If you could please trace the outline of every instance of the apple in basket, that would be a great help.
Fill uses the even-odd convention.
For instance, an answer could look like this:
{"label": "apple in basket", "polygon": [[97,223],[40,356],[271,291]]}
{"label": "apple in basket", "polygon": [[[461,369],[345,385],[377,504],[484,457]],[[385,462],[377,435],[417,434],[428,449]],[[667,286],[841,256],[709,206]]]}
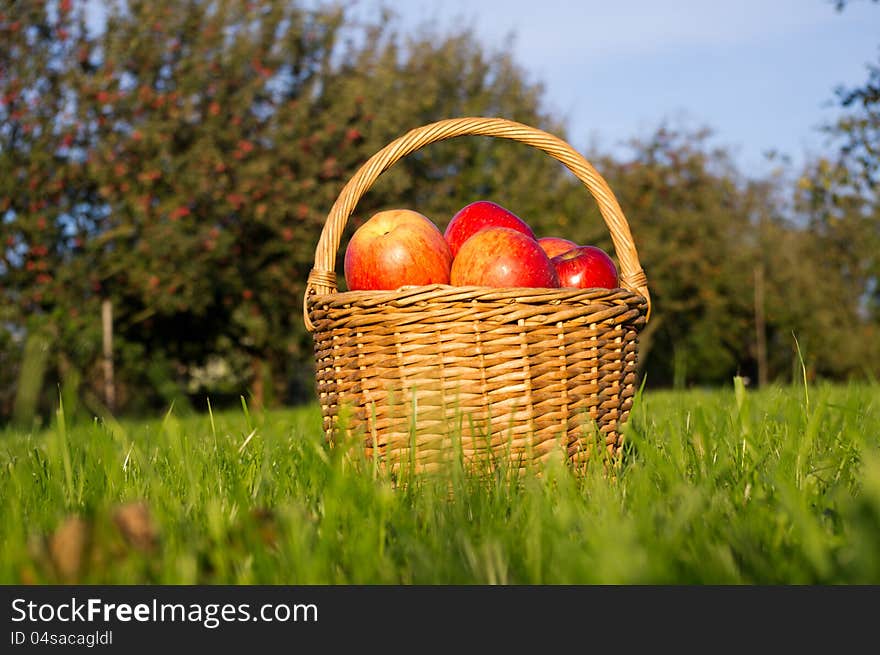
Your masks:
{"label": "apple in basket", "polygon": [[344,259],[344,276],[349,290],[392,290],[407,285],[448,284],[452,259],[449,247],[438,227],[424,215],[410,209],[392,209],[376,213],[356,230],[346,248]]}
{"label": "apple in basket", "polygon": [[454,258],[458,254],[459,250],[468,239],[480,230],[490,227],[503,227],[515,230],[535,240],[535,235],[530,226],[512,212],[493,202],[485,200],[480,200],[471,203],[462,208],[452,217],[445,230],[444,235]]}
{"label": "apple in basket", "polygon": [[545,252],[551,259],[556,256],[563,253],[578,247],[578,244],[570,240],[559,237],[551,236],[549,237],[542,237],[538,239],[539,245],[543,248]]}
{"label": "apple in basket", "polygon": [[586,288],[593,288],[597,287],[613,289],[619,286],[617,269],[613,261],[605,251],[595,246],[579,246],[554,257],[551,261],[556,270],[561,287]]}
{"label": "apple in basket", "polygon": [[555,288],[559,286],[557,274],[551,261],[536,240],[514,229],[503,227],[489,227],[481,230],[464,242],[453,261],[450,277],[452,285],[462,286],[517,287],[546,287]]}

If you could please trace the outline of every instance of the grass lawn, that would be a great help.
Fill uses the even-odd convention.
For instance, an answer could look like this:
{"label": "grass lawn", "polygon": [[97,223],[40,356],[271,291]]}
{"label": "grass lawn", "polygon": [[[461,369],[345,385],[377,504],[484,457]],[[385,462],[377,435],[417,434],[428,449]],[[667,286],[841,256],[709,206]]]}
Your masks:
{"label": "grass lawn", "polygon": [[552,462],[539,475],[474,477],[455,472],[443,477],[417,477],[398,487],[346,448],[324,446],[318,406],[254,414],[245,410],[187,416],[169,415],[148,421],[76,420],[60,411],[50,428],[39,432],[0,431],[0,583],[217,584],[583,584],[718,584],[880,583],[880,386],[851,385],[738,390],[646,392],[638,401],[626,430],[628,447],[624,464],[615,476],[604,475],[600,461],[586,476],[574,477],[564,463]]}

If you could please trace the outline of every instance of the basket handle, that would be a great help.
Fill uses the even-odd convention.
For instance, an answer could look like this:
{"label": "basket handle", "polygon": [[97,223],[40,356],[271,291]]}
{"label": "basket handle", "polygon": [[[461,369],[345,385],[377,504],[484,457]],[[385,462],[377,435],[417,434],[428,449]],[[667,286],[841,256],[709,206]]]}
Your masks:
{"label": "basket handle", "polygon": [[[620,280],[623,287],[642,295],[648,303],[647,315],[650,316],[650,297],[647,285],[647,279],[641,266],[628,223],[613,193],[603,178],[589,162],[564,141],[548,133],[524,124],[500,118],[476,117],[463,117],[443,120],[414,129],[391,142],[366,161],[341,191],[330,211],[315,251],[315,264],[308,278],[305,295],[336,293],[335,259],[344,229],[360,198],[366,193],[381,174],[402,158],[429,144],[460,136],[474,135],[504,138],[520,142],[541,150],[562,163],[583,183],[598,203],[600,212],[608,227],[621,268]],[[304,320],[310,333],[314,328],[308,316],[307,303],[304,303]]]}

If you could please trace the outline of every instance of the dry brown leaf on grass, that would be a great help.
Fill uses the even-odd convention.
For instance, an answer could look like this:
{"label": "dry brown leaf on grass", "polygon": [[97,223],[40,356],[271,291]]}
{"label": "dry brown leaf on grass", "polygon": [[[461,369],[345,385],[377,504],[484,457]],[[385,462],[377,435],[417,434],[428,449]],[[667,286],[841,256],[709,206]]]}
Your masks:
{"label": "dry brown leaf on grass", "polygon": [[113,514],[113,521],[128,545],[138,550],[146,552],[154,550],[158,543],[158,532],[147,504],[142,501],[136,501],[117,507]]}
{"label": "dry brown leaf on grass", "polygon": [[143,501],[134,501],[117,506],[108,512],[100,512],[87,518],[74,514],[64,517],[53,531],[32,537],[29,543],[32,566],[22,570],[22,583],[35,584],[42,578],[47,582],[69,584],[82,582],[87,576],[89,569],[98,570],[109,561],[127,558],[135,551],[146,554],[154,553],[159,543],[159,533],[148,505]]}
{"label": "dry brown leaf on grass", "polygon": [[87,554],[91,547],[92,537],[92,523],[78,516],[68,516],[47,540],[48,554],[58,578],[63,581],[68,582],[76,580],[80,578],[87,561]]}

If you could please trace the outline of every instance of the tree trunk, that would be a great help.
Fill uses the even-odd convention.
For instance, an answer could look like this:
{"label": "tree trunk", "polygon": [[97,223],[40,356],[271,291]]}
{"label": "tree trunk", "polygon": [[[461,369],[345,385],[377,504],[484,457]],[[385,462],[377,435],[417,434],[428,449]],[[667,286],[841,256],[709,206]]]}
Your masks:
{"label": "tree trunk", "polygon": [[756,352],[758,380],[758,387],[765,387],[768,379],[767,366],[766,335],[764,304],[764,272],[763,265],[760,264],[755,267],[754,273],[755,279],[755,300]]}
{"label": "tree trunk", "polygon": [[102,303],[103,368],[104,384],[104,403],[111,412],[115,411],[116,399],[116,392],[114,378],[113,347],[113,330],[112,301],[109,299],[104,299]]}
{"label": "tree trunk", "polygon": [[258,356],[254,356],[252,360],[252,376],[253,378],[251,391],[252,401],[257,408],[263,409],[265,401],[265,390],[264,383],[265,379],[264,366],[264,362],[262,358]]}

